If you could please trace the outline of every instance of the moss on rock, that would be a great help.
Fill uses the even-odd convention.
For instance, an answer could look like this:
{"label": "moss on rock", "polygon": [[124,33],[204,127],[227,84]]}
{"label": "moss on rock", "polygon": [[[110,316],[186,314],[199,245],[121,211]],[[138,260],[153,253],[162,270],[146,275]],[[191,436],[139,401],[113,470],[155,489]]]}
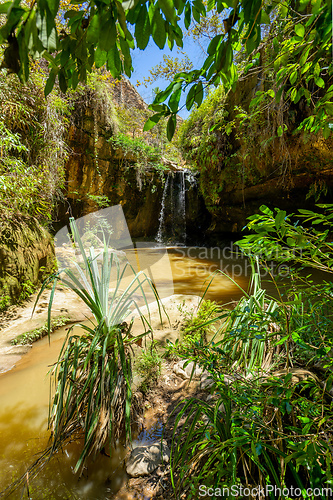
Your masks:
{"label": "moss on rock", "polygon": [[26,296],[33,291],[37,284],[46,274],[51,272],[55,262],[54,255],[54,248],[51,235],[43,228],[35,218],[29,216],[17,215],[14,217],[2,217],[2,222],[0,230],[0,309],[15,303]]}

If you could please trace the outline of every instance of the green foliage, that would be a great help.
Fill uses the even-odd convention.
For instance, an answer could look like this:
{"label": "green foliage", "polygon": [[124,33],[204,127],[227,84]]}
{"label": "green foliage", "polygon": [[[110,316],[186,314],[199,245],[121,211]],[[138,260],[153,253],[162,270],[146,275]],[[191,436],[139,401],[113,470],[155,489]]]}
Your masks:
{"label": "green foliage", "polygon": [[142,378],[139,389],[145,393],[152,387],[156,384],[161,374],[162,358],[159,353],[154,342],[152,342],[150,346],[145,348],[139,356],[136,362],[135,367],[138,373]]}
{"label": "green foliage", "polygon": [[[320,178],[321,172],[332,167],[331,139],[326,140],[315,136],[313,131],[299,131],[299,125],[307,115],[304,111],[303,101],[298,105],[292,104],[288,98],[283,98],[277,103],[274,98],[275,92],[269,71],[263,75],[265,91],[260,89],[250,101],[249,94],[254,91],[254,81],[245,79],[239,83],[239,92],[234,94],[230,92],[226,95],[223,85],[210,92],[201,106],[193,111],[190,116],[181,126],[179,137],[179,145],[186,160],[200,171],[200,188],[208,208],[213,213],[218,211],[225,195],[235,189],[240,190],[279,177],[279,182],[288,185],[293,183],[293,176],[303,172],[312,173],[318,179],[311,187],[307,197],[313,195],[318,199],[328,191],[325,181]],[[261,54],[262,60],[269,55]]]}
{"label": "green foliage", "polygon": [[[22,81],[27,81],[29,74],[29,57],[36,59],[42,56],[49,62],[50,74],[45,86],[46,95],[52,90],[57,76],[62,93],[69,88],[76,88],[79,82],[85,80],[94,67],[101,68],[104,64],[114,78],[119,78],[124,71],[130,77],[132,68],[131,50],[136,46],[142,50],[146,47],[151,37],[161,49],[167,41],[171,49],[174,43],[182,46],[182,32],[178,22],[179,18],[172,2],[133,4],[126,3],[120,4],[104,3],[102,6],[93,2],[76,6],[69,5],[62,9],[62,22],[57,25],[56,20],[59,12],[60,2],[42,4],[38,3],[31,6],[22,5],[13,9],[10,3],[4,3],[0,12],[7,15],[6,23],[0,28],[0,43],[8,43],[3,58],[3,66],[18,74]],[[129,30],[129,24],[135,27]]]}
{"label": "green foliage", "polygon": [[109,206],[110,202],[108,197],[103,195],[95,195],[87,194],[86,197],[88,200],[92,200],[97,206],[99,208],[103,208]]}
{"label": "green foliage", "polygon": [[320,179],[317,182],[317,180],[312,184],[311,185],[309,191],[306,196],[306,199],[313,197],[316,202],[318,202],[320,197],[323,195],[326,196],[328,192],[328,187],[325,181],[324,181]]}
{"label": "green foliage", "polygon": [[[49,333],[48,324],[46,323],[40,327],[22,334],[18,336],[10,342],[13,345],[20,345],[31,344],[44,337]],[[51,320],[50,327],[50,333],[57,329],[65,325],[70,322],[69,318],[64,316],[60,316]]]}
{"label": "green foliage", "polygon": [[[190,397],[177,407],[170,459],[172,481],[177,499],[185,493],[188,498],[197,498],[200,484],[213,489],[210,498],[219,498],[223,487],[240,486],[252,489],[258,486],[273,485],[281,489],[299,487],[304,498],[316,498],[306,494],[306,489],[319,485],[324,488],[332,486],[332,458],[330,448],[331,422],[333,415],[331,390],[333,381],[331,352],[333,343],[332,326],[332,281],[324,281],[316,285],[304,269],[309,267],[332,272],[332,248],[328,231],[332,226],[332,206],[328,205],[324,214],[304,210],[295,218],[278,209],[274,212],[265,206],[261,208],[262,213],[250,217],[248,227],[253,232],[238,243],[251,258],[255,258],[270,275],[276,290],[276,299],[269,298],[260,283],[258,271],[253,267],[253,287],[229,313],[225,311],[218,318],[224,322],[220,339],[214,340],[192,353],[192,360],[208,371],[212,383],[210,401]],[[288,282],[280,284],[270,265],[272,261],[288,263],[290,273]],[[304,365],[311,369],[320,369],[322,381],[312,372],[303,369]],[[282,499],[287,498],[282,493],[275,498]],[[302,216],[304,224],[298,222]]]}
{"label": "green foliage", "polygon": [[[333,342],[331,331],[332,312],[331,308],[332,282],[327,280],[316,284],[310,274],[305,274],[305,269],[313,268],[331,274],[333,262],[332,242],[330,240],[330,231],[332,227],[333,211],[333,205],[317,205],[325,212],[316,212],[300,209],[298,214],[287,215],[285,211],[277,209],[273,211],[266,206],[261,207],[261,214],[251,215],[248,227],[253,233],[245,237],[238,243],[245,253],[252,256],[255,254],[270,275],[279,293],[285,319],[286,333],[280,340],[286,342],[288,350],[293,343],[298,355],[305,361],[314,363],[323,361],[327,368],[330,364],[327,359],[327,354],[331,349]],[[284,275],[287,271],[292,286],[280,293],[278,285],[269,264],[272,259],[282,266],[281,271]]]}
{"label": "green foliage", "polygon": [[36,290],[36,287],[28,278],[21,283],[21,291],[18,300],[18,302],[24,301],[26,299]]}
{"label": "green foliage", "polygon": [[[291,2],[283,3],[278,1],[277,5],[239,1],[230,12],[229,18],[224,20],[225,33],[218,34],[212,39],[208,48],[208,55],[200,69],[176,75],[172,83],[156,97],[151,109],[158,111],[164,116],[169,116],[176,112],[173,108],[172,104],[181,87],[187,92],[186,107],[189,111],[195,103],[200,107],[204,86],[223,84],[226,90],[237,88],[239,76],[251,75],[258,69],[269,77],[266,79],[277,84],[270,91],[270,100],[280,103],[285,99],[296,105],[303,98],[311,109],[311,116],[305,116],[297,128],[316,133],[321,129],[325,138],[330,137],[331,99],[333,95],[331,48],[332,6],[324,0],[320,0],[313,5],[307,0],[297,7]],[[215,9],[215,2],[210,2],[207,11]],[[282,137],[284,126],[278,129],[278,135]],[[271,25],[269,30],[262,29],[265,24]],[[237,67],[237,54],[239,60],[243,59]],[[168,104],[160,105],[169,98]],[[224,7],[231,7],[228,2]],[[217,5],[217,12],[222,8]],[[262,33],[266,37],[262,41]],[[316,39],[319,44],[313,44]],[[260,90],[258,94],[265,92]]]}
{"label": "green foliage", "polygon": [[[213,210],[220,199],[220,193],[229,181],[228,175],[225,171],[221,172],[221,168],[226,158],[230,156],[231,150],[230,146],[225,139],[221,141],[221,144],[217,144],[217,133],[221,134],[226,134],[227,128],[232,129],[232,124],[227,121],[228,113],[225,108],[225,92],[223,86],[219,86],[218,88],[210,92],[205,100],[199,108],[195,109],[187,120],[183,122],[180,128],[178,138],[178,144],[186,160],[197,169],[201,172],[200,179],[200,189],[204,196],[207,207]],[[239,178],[232,164],[232,182],[238,182]]]}
{"label": "green foliage", "polygon": [[[157,124],[151,112],[145,109],[128,108],[123,106],[117,106],[116,110],[119,122],[119,130],[120,134],[116,134],[116,139],[123,138],[125,135],[137,141],[133,143],[128,142],[124,144],[125,152],[128,150],[129,154],[135,155],[138,149],[139,156],[154,156],[158,166],[162,162],[163,157],[181,164],[182,160],[176,138],[171,142],[168,141],[165,128],[166,121],[162,119]],[[158,125],[153,128],[147,125],[152,121],[153,126]],[[141,165],[140,160],[137,165]]]}
{"label": "green foliage", "polygon": [[[270,379],[259,386],[244,378],[228,386],[223,382],[223,374],[219,375],[208,366],[207,368],[215,379],[214,401],[207,402],[193,398],[188,399],[177,411],[175,427],[178,432],[174,433],[170,461],[172,480],[177,499],[186,492],[187,498],[198,498],[199,485],[203,485],[216,491],[209,497],[215,499],[220,498],[222,488],[231,488],[232,484],[252,489],[258,486],[275,485],[279,488],[298,486],[303,492],[308,487],[318,484],[323,487],[331,485],[331,458],[330,447],[325,437],[329,431],[329,421],[332,417],[332,405],[326,392],[313,379],[297,383],[293,382],[291,373]],[[287,498],[282,495],[276,495],[277,499]]]}
{"label": "green foliage", "polygon": [[215,319],[219,311],[219,307],[215,302],[208,300],[202,300],[197,311],[193,311],[189,314],[187,314],[181,326],[182,341],[179,345],[177,351],[180,353],[184,353],[192,351],[201,344],[207,342],[207,335],[214,333],[215,329],[211,324],[206,325],[207,321],[213,318]]}
{"label": "green foliage", "polygon": [[290,321],[291,327],[294,353],[294,357],[300,365],[312,367],[319,366],[326,370],[332,368],[333,360],[330,355],[333,347],[333,325],[332,282],[327,282],[315,284],[310,277],[305,279],[296,272],[291,273],[295,285],[293,289],[288,290],[288,303],[292,304],[289,308]]}
{"label": "green foliage", "polygon": [[112,81],[109,75],[105,74],[97,70],[87,76],[86,84],[79,83],[75,90],[69,90],[68,94],[69,100],[69,105],[75,106],[76,102],[80,102],[80,95],[83,98],[85,107],[92,109],[94,117],[94,127],[95,143],[98,139],[98,134],[97,119],[101,118],[106,125],[108,131],[115,134],[119,131],[119,119],[117,109],[113,100],[112,90],[116,82]]}
{"label": "green foliage", "polygon": [[6,310],[11,303],[11,297],[6,293],[6,289],[5,287],[0,295],[0,312]]}
{"label": "green foliage", "polygon": [[[223,326],[224,333],[223,338],[218,344],[229,357],[233,369],[239,369],[247,376],[257,370],[260,374],[271,368],[275,345],[279,340],[279,336],[281,317],[279,313],[279,305],[276,300],[268,298],[265,290],[261,288],[260,271],[255,271],[253,266],[250,293],[243,291],[244,295],[240,300],[232,311],[227,317]],[[281,362],[277,355],[274,362]]]}
{"label": "green foliage", "polygon": [[175,344],[168,340],[166,348],[166,356],[171,359],[178,356],[185,357],[191,357],[207,343],[207,336],[214,334],[216,330],[213,324],[216,320],[216,317],[219,316],[221,311],[216,302],[208,300],[201,300],[197,310],[188,311],[181,305],[177,306],[179,311],[183,317],[180,329],[181,339],[177,339]]}
{"label": "green foliage", "polygon": [[135,108],[131,108],[124,106],[116,106],[116,111],[118,116],[119,122],[119,132],[122,134],[128,134],[133,138],[142,136],[142,132],[146,119],[148,118],[149,112],[145,110]]}
{"label": "green foliage", "polygon": [[121,149],[122,154],[126,162],[134,162],[135,166],[140,170],[153,169],[162,170],[165,168],[161,161],[161,152],[156,147],[148,145],[142,138],[132,138],[124,134],[119,133],[116,137],[112,137],[109,141],[115,149]]}
{"label": "green foliage", "polygon": [[[258,255],[263,262],[273,259],[279,262],[297,263],[304,266],[312,267],[332,274],[333,258],[332,247],[333,243],[329,241],[329,233],[333,225],[333,204],[320,204],[319,208],[324,209],[324,213],[313,212],[309,210],[299,209],[297,214],[287,215],[285,211],[277,209],[273,211],[263,204],[260,208],[261,213],[249,217],[248,227],[253,233],[243,238],[238,244],[247,254]],[[303,225],[299,222],[303,220]]]}
{"label": "green foliage", "polygon": [[[83,439],[83,449],[75,468],[76,472],[82,468],[88,456],[95,455],[105,447],[111,455],[120,439],[128,442],[131,438],[131,427],[134,416],[131,410],[132,391],[131,386],[132,379],[131,344],[141,338],[130,336],[130,329],[124,321],[135,309],[140,313],[135,296],[140,292],[149,311],[145,290],[146,285],[158,300],[157,294],[149,278],[142,272],[135,274],[134,270],[128,262],[122,267],[116,254],[108,249],[108,238],[104,237],[104,248],[100,255],[95,253],[94,247],[90,246],[88,256],[73,218],[70,222],[73,239],[81,258],[81,265],[74,263],[74,269],[61,269],[45,281],[37,298],[36,303],[47,285],[53,282],[48,311],[48,331],[51,327],[51,308],[56,286],[59,280],[82,300],[90,310],[94,318],[90,325],[81,325],[84,335],[70,335],[72,327],[69,332],[53,371],[53,379],[55,383],[55,392],[50,409],[49,424],[52,430],[52,444],[46,453],[49,457],[74,437]],[[145,336],[150,328],[148,319],[141,315],[142,322],[145,327]],[[124,280],[133,273],[129,283]]]}
{"label": "green foliage", "polygon": [[50,219],[56,195],[63,182],[63,169],[65,160],[67,156],[63,140],[63,114],[67,112],[59,106],[59,100],[55,94],[47,100],[43,97],[42,90],[43,83],[38,72],[32,73],[32,80],[23,88],[19,83],[16,77],[3,77],[5,72],[1,71],[0,96],[2,103],[0,114],[0,212],[5,213],[19,213],[32,215],[43,221]]}
{"label": "green foliage", "polygon": [[[0,43],[6,44],[2,66],[18,74],[22,81],[28,81],[30,57],[36,59],[42,56],[49,62],[50,73],[45,86],[46,95],[51,92],[57,77],[62,92],[66,92],[67,88],[76,88],[80,81],[85,81],[92,69],[106,67],[115,79],[124,72],[130,77],[132,69],[131,50],[136,47],[142,50],[146,48],[151,37],[159,48],[164,48],[166,42],[171,50],[175,44],[181,48],[183,44],[183,32],[178,23],[183,12],[187,31],[194,20],[199,25],[202,19],[207,20],[212,12],[219,14],[226,8],[228,16],[223,22],[223,30],[216,34],[209,44],[207,57],[200,69],[177,73],[171,84],[156,97],[152,109],[160,116],[168,117],[170,138],[174,131],[172,125],[179,106],[181,91],[187,91],[186,106],[189,110],[196,104],[200,107],[205,86],[223,84],[225,88],[235,90],[239,76],[235,57],[241,55],[247,59],[240,67],[246,72],[258,69],[258,55],[263,41],[268,43],[271,53],[265,64],[276,76],[277,86],[274,99],[280,101],[283,93],[295,104],[303,97],[311,107],[311,114],[303,120],[300,126],[306,130],[314,131],[323,130],[325,138],[330,135],[330,117],[332,113],[332,88],[331,33],[332,19],[331,4],[325,0],[312,1],[305,0],[296,6],[291,0],[274,4],[241,0],[237,2],[197,1],[193,4],[187,0],[160,2],[120,3],[104,2],[102,6],[94,1],[63,9],[63,25],[55,23],[59,16],[59,2],[44,1],[29,6],[9,1],[2,4],[1,13],[6,15],[6,20],[0,31]],[[314,86],[315,100],[310,90]],[[268,31],[262,26],[271,26]]]}
{"label": "green foliage", "polygon": [[194,336],[198,335],[200,338],[205,337],[208,333],[212,333],[212,327],[203,327],[202,324],[212,318],[214,318],[219,310],[217,303],[209,300],[201,300],[198,309],[195,314],[193,310],[191,313],[185,313],[186,317],[181,326],[181,330],[185,336]]}

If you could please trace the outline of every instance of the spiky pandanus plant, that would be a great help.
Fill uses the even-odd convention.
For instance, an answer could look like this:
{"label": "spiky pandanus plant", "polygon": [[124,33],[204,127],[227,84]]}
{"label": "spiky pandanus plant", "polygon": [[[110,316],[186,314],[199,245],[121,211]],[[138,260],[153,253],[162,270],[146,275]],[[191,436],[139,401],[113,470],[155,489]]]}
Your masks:
{"label": "spiky pandanus plant", "polygon": [[[77,294],[91,311],[93,318],[91,326],[84,324],[80,325],[84,331],[83,335],[72,335],[70,330],[53,370],[56,388],[49,414],[49,425],[52,432],[51,455],[66,443],[75,438],[83,438],[83,449],[75,468],[75,472],[81,468],[88,456],[96,454],[107,447],[110,454],[119,441],[128,442],[131,438],[131,429],[134,413],[131,409],[132,395],[131,345],[139,339],[130,335],[131,325],[126,325],[125,320],[135,309],[140,313],[136,295],[140,293],[148,310],[148,301],[144,287],[148,286],[157,301],[158,297],[155,286],[143,272],[136,273],[133,267],[127,262],[122,269],[116,253],[109,249],[105,237],[103,251],[98,255],[91,246],[87,256],[75,221],[71,218],[70,223],[73,240],[83,259],[80,264],[74,262],[74,271],[68,268],[60,270],[44,283],[37,300],[47,285],[53,281],[48,311],[49,322],[53,299],[58,281]],[[149,317],[140,316],[145,327],[145,336],[150,330]],[[128,284],[123,285],[125,275],[129,269],[133,276]],[[114,284],[111,278],[115,272]]]}

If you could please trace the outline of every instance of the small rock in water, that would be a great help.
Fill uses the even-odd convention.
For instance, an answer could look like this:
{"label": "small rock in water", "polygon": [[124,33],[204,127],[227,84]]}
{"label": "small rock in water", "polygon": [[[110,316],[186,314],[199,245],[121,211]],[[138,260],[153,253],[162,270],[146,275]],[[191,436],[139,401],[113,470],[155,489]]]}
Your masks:
{"label": "small rock in water", "polygon": [[200,378],[201,375],[203,370],[197,366],[192,361],[190,362],[184,367],[185,363],[189,360],[182,360],[180,361],[174,365],[173,370],[175,374],[184,379],[190,379],[191,375],[192,375],[192,378],[196,379]]}
{"label": "small rock in water", "polygon": [[161,442],[159,441],[149,445],[144,445],[136,447],[131,453],[126,465],[126,473],[133,477],[137,477],[147,475],[153,472],[162,462],[162,455],[163,457],[163,462],[168,464],[170,456],[170,451],[165,440],[163,440],[162,451],[161,455]]}

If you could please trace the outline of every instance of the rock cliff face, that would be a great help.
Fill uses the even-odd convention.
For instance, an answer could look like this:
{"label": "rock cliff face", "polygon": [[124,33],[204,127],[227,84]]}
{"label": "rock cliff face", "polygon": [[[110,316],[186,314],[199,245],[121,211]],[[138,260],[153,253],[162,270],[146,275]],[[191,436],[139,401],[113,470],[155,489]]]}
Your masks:
{"label": "rock cliff face", "polygon": [[[314,210],[316,203],[333,203],[333,141],[326,141],[319,136],[312,138],[308,144],[293,144],[291,138],[288,147],[289,168],[281,168],[279,162],[273,164],[279,153],[279,145],[272,149],[272,159],[271,164],[267,170],[253,179],[248,178],[245,182],[238,174],[238,184],[225,182],[217,207],[212,213],[212,221],[208,233],[215,238],[222,238],[224,233],[234,232],[239,233],[247,222],[247,217],[259,212],[259,208],[263,203],[271,208],[277,207],[291,213],[300,208]],[[258,156],[258,166],[259,168],[261,159]]]}
{"label": "rock cliff face", "polygon": [[[221,124],[211,136],[216,135],[210,150],[197,149],[198,155],[193,157],[201,173],[200,189],[196,183],[186,182],[186,224],[187,242],[203,243],[208,240],[214,244],[231,233],[239,233],[246,224],[247,217],[258,211],[261,204],[282,208],[290,212],[298,208],[313,208],[316,201],[331,202],[333,185],[332,142],[323,140],[320,136],[309,136],[307,141],[296,139],[292,132],[294,126],[307,111],[300,103],[300,109],[283,108],[283,122],[289,126],[282,141],[276,134],[277,123],[271,121],[269,127],[265,121],[252,122],[248,117],[240,129],[235,106],[241,106],[250,116],[249,105],[258,87],[258,77],[254,76],[240,84],[235,94],[229,93],[225,104]],[[144,169],[135,166],[135,160],[112,146],[110,139],[115,136],[117,126],[112,103],[129,109],[145,111],[147,107],[137,91],[127,80],[112,82],[106,94],[97,96],[87,89],[87,95],[75,105],[67,142],[71,152],[66,168],[66,202],[59,212],[59,219],[63,225],[70,214],[78,217],[98,209],[98,204],[104,196],[109,205],[122,205],[132,237],[153,240],[157,236],[165,183],[170,170]],[[201,121],[194,123],[189,132],[191,150],[193,141],[201,132]],[[219,110],[214,108],[208,127],[213,125]],[[171,228],[173,215],[170,211],[166,218],[166,227]],[[225,133],[227,125],[231,123],[231,132]],[[266,135],[269,141],[263,145]],[[272,117],[276,110],[272,109]]]}
{"label": "rock cliff face", "polygon": [[214,241],[221,239],[228,233],[240,233],[247,222],[247,217],[259,212],[260,206],[264,204],[272,208],[276,207],[287,211],[287,213],[293,213],[299,208],[315,210],[315,198],[305,199],[311,186],[317,183],[319,187],[323,182],[328,192],[318,199],[318,203],[332,203],[333,199],[332,195],[333,191],[333,169],[326,169],[317,176],[310,172],[300,174],[294,177],[292,186],[286,186],[281,179],[271,179],[253,186],[236,189],[225,194],[223,201],[220,205],[218,214],[214,214],[206,234]]}
{"label": "rock cliff face", "polygon": [[26,216],[3,219],[0,232],[0,310],[5,307],[16,302],[20,297],[23,298],[31,292],[33,287],[42,279],[44,275],[51,271],[54,263],[54,249],[51,235],[43,228],[39,224],[36,219]]}
{"label": "rock cliff face", "polygon": [[[131,236],[135,238],[142,237],[154,240],[158,231],[163,192],[167,170],[149,169],[141,170],[134,165],[136,158],[125,157],[122,149],[114,149],[109,141],[114,134],[116,126],[112,106],[106,104],[111,99],[118,105],[126,105],[127,108],[146,109],[145,103],[131,84],[126,80],[110,86],[109,95],[102,97],[102,102],[98,102],[95,95],[91,92],[75,106],[67,141],[70,153],[66,168],[66,202],[59,208],[58,219],[63,226],[70,214],[76,217],[98,210],[100,202],[103,196],[109,205],[122,205]],[[186,196],[187,210],[188,235],[196,237],[198,218],[202,219],[206,212],[196,186],[188,183]]]}
{"label": "rock cliff face", "polygon": [[111,89],[113,100],[117,105],[126,106],[126,108],[135,108],[141,110],[146,110],[147,106],[143,99],[130,82],[125,78],[124,78],[114,84]]}
{"label": "rock cliff face", "polygon": [[[260,205],[265,204],[292,212],[297,208],[314,208],[315,202],[332,203],[333,175],[333,138],[324,139],[320,132],[316,134],[308,131],[297,133],[297,129],[301,122],[312,114],[305,99],[301,99],[297,104],[291,103],[287,98],[278,103],[264,92],[272,89],[272,80],[264,79],[260,73],[255,72],[249,77],[239,81],[235,92],[231,91],[225,95],[221,86],[211,93],[201,108],[195,111],[185,126],[182,138],[183,150],[189,163],[196,166],[200,173],[200,188],[205,200],[205,204],[212,216],[212,222],[208,231],[213,239],[222,237],[227,232],[239,232],[246,224],[246,218],[259,210]],[[258,98],[257,91],[262,92]]]}

